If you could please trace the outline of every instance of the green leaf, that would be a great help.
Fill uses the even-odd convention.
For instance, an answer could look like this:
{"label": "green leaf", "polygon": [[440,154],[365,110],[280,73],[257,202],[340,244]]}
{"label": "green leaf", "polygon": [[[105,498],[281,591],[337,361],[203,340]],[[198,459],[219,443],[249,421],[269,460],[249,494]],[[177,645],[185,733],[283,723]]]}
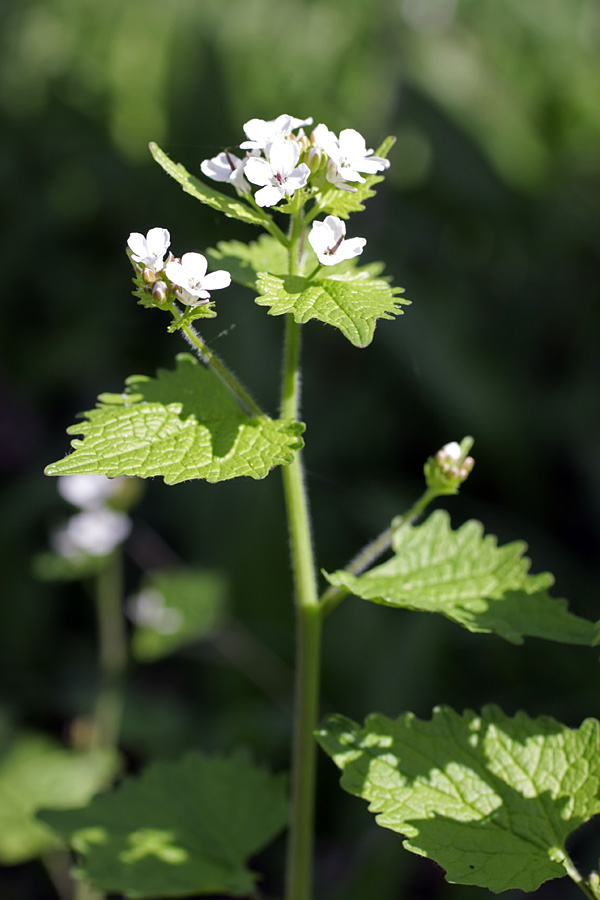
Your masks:
{"label": "green leaf", "polygon": [[0,862],[9,865],[20,863],[38,856],[57,846],[59,842],[49,827],[35,818],[36,812],[43,807],[52,806],[60,809],[81,806],[88,802],[91,796],[109,784],[118,770],[118,759],[114,753],[100,749],[83,752],[65,749],[44,736],[27,736],[18,739],[0,760]]}
{"label": "green leaf", "polygon": [[384,278],[374,278],[363,268],[310,281],[302,276],[280,276],[263,273],[259,275],[257,285],[260,294],[255,301],[258,305],[270,307],[269,315],[293,314],[295,321],[302,324],[312,319],[337,327],[354,346],[366,347],[372,340],[377,319],[389,319],[402,313],[401,306],[409,301],[394,296],[402,292],[401,288],[391,287]]}
{"label": "green leaf", "polygon": [[227,582],[220,573],[190,568],[180,568],[155,572],[145,581],[140,592],[130,602],[131,616],[137,624],[132,637],[132,652],[135,659],[142,662],[155,660],[167,656],[185,645],[209,636],[223,624],[226,612]]}
{"label": "green leaf", "polygon": [[[356,191],[352,193],[333,186],[328,187],[317,202],[318,209],[327,215],[333,215],[346,220],[352,212],[359,212],[364,210],[364,202],[375,195],[374,186],[384,180],[384,175],[367,175],[364,183],[352,183],[352,187],[356,187]],[[376,150],[374,155],[380,157],[386,157],[396,140],[394,136],[389,136],[382,143],[380,147]]]}
{"label": "green leaf", "polygon": [[199,478],[214,482],[245,475],[257,479],[265,477],[273,466],[288,464],[302,444],[303,424],[246,414],[228,388],[212,370],[200,364],[190,354],[179,354],[175,371],[159,370],[156,379],[140,376],[129,377],[124,394],[101,394],[97,408],[87,412],[85,422],[69,427],[68,434],[83,434],[83,440],[73,440],[74,453],[46,468],[46,475],[90,474],[152,476],[161,475],[168,485]]}
{"label": "green leaf", "polygon": [[255,766],[243,752],[226,757],[209,757],[193,752],[177,763],[155,763],[138,778],[127,778],[113,794],[97,796],[86,809],[70,812],[45,811],[40,817],[58,832],[80,855],[79,876],[104,892],[121,892],[132,898],[182,897],[199,894],[227,893],[238,897],[253,892],[256,876],[246,868],[248,859],[272,840],[284,827],[287,817],[286,780]]}
{"label": "green leaf", "polygon": [[566,643],[590,645],[594,642],[597,625],[568,612],[566,600],[551,598],[546,589],[554,583],[551,573],[528,575],[530,560],[523,556],[527,546],[519,540],[498,548],[495,536],[484,535],[482,524],[472,519],[455,531],[451,529],[449,516],[444,510],[437,510],[420,526],[407,526],[396,533],[393,544],[395,554],[393,558],[357,577],[341,571],[326,576],[331,584],[344,587],[357,596],[380,604],[441,614],[472,632],[494,632],[512,643],[521,644],[525,635]]}
{"label": "green leaf", "polygon": [[182,186],[183,190],[203,203],[231,218],[235,218],[245,223],[262,226],[268,221],[268,217],[241,201],[216,190],[193,176],[180,164],[174,163],[153,141],[149,146],[152,156],[165,172],[173,178]]}
{"label": "green leaf", "polygon": [[69,558],[53,552],[45,552],[36,555],[33,560],[32,568],[34,577],[42,581],[71,581],[82,580],[95,576],[107,566],[107,556],[91,556],[83,553],[75,558]]}
{"label": "green leaf", "polygon": [[566,875],[568,863],[563,842],[578,827],[600,811],[600,756],[598,752],[599,722],[589,719],[574,731],[547,716],[532,720],[521,712],[512,719],[490,705],[479,716],[468,710],[461,716],[449,708],[436,708],[430,721],[421,721],[408,712],[394,721],[378,713],[367,718],[364,729],[345,717],[332,716],[317,733],[317,740],[342,771],[341,786],[350,793],[368,800],[378,824],[406,836],[402,846],[414,853],[433,859],[446,870],[448,882],[481,886],[496,892],[512,889],[534,891],[546,880]]}
{"label": "green leaf", "polygon": [[206,252],[207,257],[220,266],[225,266],[231,274],[233,280],[240,284],[256,290],[256,278],[258,272],[269,272],[274,274],[283,275],[288,271],[288,252],[284,246],[274,238],[268,235],[261,235],[257,240],[247,244],[239,241],[219,242],[216,248],[209,248]]}

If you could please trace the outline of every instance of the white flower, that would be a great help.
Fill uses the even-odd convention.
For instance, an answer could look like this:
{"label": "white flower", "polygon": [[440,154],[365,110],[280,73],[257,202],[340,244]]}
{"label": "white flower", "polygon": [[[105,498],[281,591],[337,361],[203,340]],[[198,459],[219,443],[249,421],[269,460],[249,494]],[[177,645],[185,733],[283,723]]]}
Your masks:
{"label": "white flower", "polygon": [[384,158],[372,156],[374,151],[366,148],[366,142],[360,133],[353,129],[345,129],[340,132],[339,138],[324,125],[320,124],[314,130],[312,135],[314,144],[324,150],[329,158],[327,180],[339,187],[344,187],[343,182],[357,182],[364,183],[365,180],[360,173],[369,174],[375,174],[389,167],[389,161]]}
{"label": "white flower", "polygon": [[300,148],[297,142],[279,138],[271,144],[268,159],[253,157],[248,158],[245,165],[245,175],[250,182],[261,187],[254,197],[256,202],[260,207],[273,206],[286,196],[291,196],[297,190],[305,186],[310,175],[310,168],[305,164],[297,165],[300,155]]}
{"label": "white flower", "polygon": [[179,610],[166,606],[164,596],[157,589],[149,588],[132,597],[127,601],[127,612],[131,620],[140,626],[150,628],[161,634],[173,634],[180,630],[183,623],[183,618]]}
{"label": "white flower", "polygon": [[130,233],[127,243],[132,253],[132,260],[155,272],[161,271],[164,264],[164,257],[170,245],[170,235],[168,230],[156,227],[149,230],[145,238],[141,233]]}
{"label": "white flower", "polygon": [[303,125],[312,125],[312,118],[303,120],[283,114],[272,120],[251,119],[242,126],[248,139],[240,145],[241,149],[258,150],[263,150],[276,140],[288,137],[293,130]]}
{"label": "white flower", "polygon": [[103,475],[72,475],[70,476],[61,476],[58,480],[58,491],[64,499],[83,510],[90,511],[102,508],[106,502],[118,493],[122,488],[125,481],[124,477],[110,479]]}
{"label": "white flower", "polygon": [[243,169],[245,161],[226,150],[220,153],[214,158],[204,160],[201,164],[201,170],[205,176],[219,182],[227,182],[232,183],[239,195],[250,192],[250,186],[245,178]]}
{"label": "white flower", "polygon": [[102,508],[82,512],[72,516],[64,526],[53,533],[50,540],[54,550],[68,559],[76,559],[82,555],[99,556],[106,556],[127,538],[131,530],[131,520],[125,514]]}
{"label": "white flower", "polygon": [[218,270],[207,275],[207,260],[201,253],[189,252],[182,256],[181,260],[173,260],[167,264],[165,271],[168,278],[179,288],[176,292],[179,299],[186,305],[201,305],[210,299],[210,291],[227,287],[231,282],[231,274],[224,270]]}
{"label": "white flower", "polygon": [[361,254],[366,244],[366,239],[360,237],[345,240],[346,227],[344,221],[334,216],[327,216],[323,222],[315,221],[308,236],[309,241],[315,252],[321,265],[330,266],[355,257]]}

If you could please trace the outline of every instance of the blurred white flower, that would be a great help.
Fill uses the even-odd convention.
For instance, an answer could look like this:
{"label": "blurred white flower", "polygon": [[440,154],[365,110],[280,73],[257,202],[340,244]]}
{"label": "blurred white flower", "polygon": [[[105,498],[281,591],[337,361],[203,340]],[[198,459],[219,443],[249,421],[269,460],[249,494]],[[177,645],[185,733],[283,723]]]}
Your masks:
{"label": "blurred white flower", "polygon": [[270,146],[268,159],[253,157],[248,158],[245,164],[245,175],[250,182],[261,187],[254,199],[260,207],[273,206],[285,197],[289,197],[297,190],[305,186],[310,175],[310,168],[305,164],[297,165],[300,155],[300,148],[297,142],[278,138]]}
{"label": "blurred white flower", "polygon": [[100,508],[79,513],[71,517],[65,525],[53,532],[50,539],[51,546],[59,554],[69,559],[77,559],[83,555],[96,556],[105,556],[109,554],[129,536],[132,525],[131,520],[124,513],[120,513],[107,509]]}
{"label": "blurred white flower", "polygon": [[345,240],[346,227],[344,221],[334,216],[327,216],[323,222],[315,221],[308,235],[308,239],[316,254],[321,265],[330,266],[355,257],[361,254],[366,244],[366,239],[359,237]]}
{"label": "blurred white flower", "polygon": [[276,140],[286,138],[299,126],[312,124],[312,118],[302,120],[283,113],[274,120],[264,120],[256,118],[250,120],[242,126],[248,139],[240,144],[241,149],[258,150],[265,149]]}
{"label": "blurred white flower", "polygon": [[91,475],[81,475],[61,476],[58,480],[58,491],[65,500],[83,510],[95,510],[101,508],[114,496],[119,493],[125,482],[124,476],[111,479],[103,475]]}
{"label": "blurred white flower", "polygon": [[215,158],[203,160],[201,164],[201,170],[204,175],[218,182],[227,182],[233,184],[238,194],[243,194],[248,193],[251,189],[244,175],[244,169],[245,159],[240,159],[236,156],[228,151],[220,152]]}
{"label": "blurred white flower", "polygon": [[231,282],[231,274],[224,270],[218,270],[207,275],[206,272],[208,264],[206,259],[202,254],[194,252],[188,252],[179,260],[173,260],[167,264],[165,270],[167,277],[179,288],[176,292],[179,299],[186,305],[201,305],[210,299],[210,291],[227,287]]}
{"label": "blurred white flower", "polygon": [[127,243],[132,253],[132,260],[155,272],[161,271],[164,265],[164,257],[170,245],[170,234],[168,230],[159,227],[150,229],[145,237],[140,233],[130,233]]}
{"label": "blurred white flower", "polygon": [[157,589],[149,588],[131,597],[127,603],[127,613],[130,619],[138,625],[152,629],[158,633],[167,635],[176,633],[181,627],[184,622],[180,611],[166,606],[164,597]]}

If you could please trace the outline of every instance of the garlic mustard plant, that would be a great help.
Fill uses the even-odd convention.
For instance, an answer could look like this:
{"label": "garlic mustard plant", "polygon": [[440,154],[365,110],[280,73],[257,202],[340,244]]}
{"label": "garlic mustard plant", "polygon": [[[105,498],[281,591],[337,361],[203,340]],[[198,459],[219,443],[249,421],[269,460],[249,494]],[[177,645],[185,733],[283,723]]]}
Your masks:
{"label": "garlic mustard plant", "polygon": [[[393,137],[374,151],[353,127],[336,134],[323,123],[284,114],[270,120],[254,118],[244,124],[237,156],[228,149],[193,166],[228,193],[203,182],[152,144],[153,159],[193,198],[228,217],[262,230],[247,246],[235,240],[175,257],[166,227],[131,233],[126,243],[139,305],[165,311],[169,331],[181,335],[193,352],[178,354],[172,369],[130,377],[122,394],[100,394],[98,405],[73,427],[73,453],[47,467],[49,476],[162,477],[167,485],[199,479],[214,483],[239,477],[264,478],[276,467],[281,471],[289,533],[296,623],[296,663],[289,799],[285,781],[251,762],[246,753],[227,748],[224,756],[208,757],[196,751],[178,762],[158,763],[137,778],[124,777],[116,789],[78,809],[46,809],[38,815],[77,855],[77,877],[99,892],[141,898],[213,895],[258,897],[250,860],[288,825],[285,899],[312,899],[317,751],[319,745],[341,771],[342,788],[368,802],[378,825],[399,834],[407,851],[436,860],[451,882],[490,889],[532,891],[549,879],[567,876],[586,897],[600,899],[600,875],[581,873],[565,846],[572,831],[600,812],[600,723],[590,719],[573,729],[547,717],[508,716],[495,706],[459,712],[439,706],[425,722],[400,709],[395,719],[374,713],[362,725],[342,714],[320,720],[322,628],[336,626],[332,612],[351,595],[374,606],[440,615],[469,632],[490,634],[519,645],[526,636],[590,647],[599,640],[599,625],[575,614],[551,594],[551,574],[531,574],[522,541],[502,545],[474,519],[454,529],[444,508],[426,514],[431,502],[457,494],[473,469],[472,436],[446,443],[425,461],[423,493],[341,568],[325,572],[313,541],[303,464],[304,429],[299,401],[305,324],[313,319],[332,328],[331,340],[345,338],[357,349],[371,344],[377,324],[401,315],[407,302],[374,261],[364,261],[365,237],[346,237],[347,218],[362,211],[386,173]],[[212,350],[198,328],[218,313],[220,300],[211,295],[235,282],[253,290],[255,304],[284,319],[279,415],[272,418]],[[200,610],[200,601],[176,608],[167,589],[143,588],[127,606],[148,653],[174,652],[179,634]],[[109,513],[105,482],[100,490],[74,481],[61,483],[64,495],[83,509],[79,516]],[[79,522],[59,538],[90,553],[107,551],[107,539],[97,519],[94,528]],[[114,522],[112,538],[122,540],[127,526]]]}

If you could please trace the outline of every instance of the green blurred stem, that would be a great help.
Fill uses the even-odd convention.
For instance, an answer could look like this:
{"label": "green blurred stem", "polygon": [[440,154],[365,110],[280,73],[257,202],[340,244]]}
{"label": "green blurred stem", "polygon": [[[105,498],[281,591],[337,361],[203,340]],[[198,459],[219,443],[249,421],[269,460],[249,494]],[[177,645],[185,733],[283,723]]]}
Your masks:
{"label": "green blurred stem", "polygon": [[73,900],[102,900],[105,896],[103,893],[98,891],[94,888],[82,881],[75,881],[74,883]]}
{"label": "green blurred stem", "polygon": [[[292,803],[286,877],[286,900],[309,900],[312,892],[316,756],[316,743],[313,736],[317,723],[320,687],[320,657],[321,623],[307,499],[301,454],[297,452],[291,464],[282,467],[282,472],[290,541],[297,614],[294,725],[292,760]],[[281,418],[296,420],[299,414],[300,394],[300,327],[290,315],[286,319],[286,329],[281,404]],[[290,274],[296,274],[301,233],[301,222],[298,214],[293,220],[290,243]]]}
{"label": "green blurred stem", "polygon": [[[210,349],[198,333],[190,324],[180,328],[188,342],[197,352],[202,362],[213,370],[230,389],[248,414],[259,416],[264,414],[261,409],[243,387],[233,374]],[[173,302],[169,308],[175,320],[180,320],[182,316]]]}
{"label": "green blurred stem", "polygon": [[96,607],[98,636],[100,679],[100,686],[96,702],[94,717],[94,746],[115,750],[118,745],[123,706],[123,683],[128,660],[127,643],[123,607],[122,555],[120,549],[116,548],[108,558],[106,565],[98,575],[96,583]]}
{"label": "green blurred stem", "polygon": [[[371,565],[391,547],[394,535],[413,522],[440,493],[429,487],[423,494],[404,515],[395,519],[391,526],[386,529],[375,539],[367,545],[344,567],[344,571],[356,576],[367,570]],[[320,609],[323,616],[329,615],[349,593],[346,587],[332,585],[324,592],[319,601]]]}

